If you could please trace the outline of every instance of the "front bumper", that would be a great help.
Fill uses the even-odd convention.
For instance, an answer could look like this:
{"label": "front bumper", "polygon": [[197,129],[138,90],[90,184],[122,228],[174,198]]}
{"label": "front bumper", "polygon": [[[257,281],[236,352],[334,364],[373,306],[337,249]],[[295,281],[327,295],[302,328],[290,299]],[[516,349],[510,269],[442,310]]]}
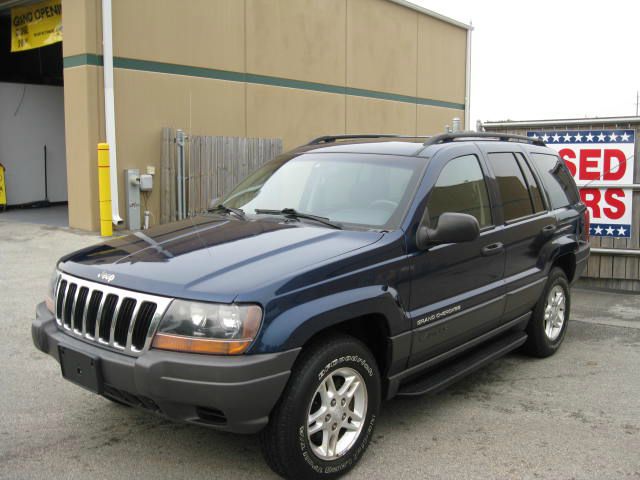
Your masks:
{"label": "front bumper", "polygon": [[36,348],[54,357],[59,363],[59,345],[99,359],[104,396],[148,410],[173,420],[201,424],[220,430],[242,433],[254,433],[260,430],[267,424],[269,414],[280,396],[289,378],[291,369],[300,349],[295,349],[279,353],[235,356],[214,356],[154,350],[150,350],[136,358],[102,349],[67,335],[59,329],[54,318],[43,302],[36,309],[36,318],[32,324],[32,337]]}

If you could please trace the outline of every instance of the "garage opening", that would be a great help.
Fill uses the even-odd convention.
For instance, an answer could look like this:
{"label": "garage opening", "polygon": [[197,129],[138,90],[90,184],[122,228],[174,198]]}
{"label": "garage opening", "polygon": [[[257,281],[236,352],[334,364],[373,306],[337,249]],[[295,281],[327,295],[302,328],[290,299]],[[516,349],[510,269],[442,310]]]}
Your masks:
{"label": "garage opening", "polygon": [[63,67],[60,18],[61,14],[60,2],[53,0],[43,2],[0,0],[0,106],[0,163],[4,168],[4,184],[6,207],[0,203],[0,219],[5,219],[64,226],[68,226],[67,201],[67,185],[64,119]]}

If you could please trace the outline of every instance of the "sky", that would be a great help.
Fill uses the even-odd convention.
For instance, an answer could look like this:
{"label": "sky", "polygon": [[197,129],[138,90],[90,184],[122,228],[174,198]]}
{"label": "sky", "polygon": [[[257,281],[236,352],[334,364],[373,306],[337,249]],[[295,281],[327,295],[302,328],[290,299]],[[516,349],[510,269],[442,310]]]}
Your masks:
{"label": "sky", "polygon": [[640,59],[638,55],[638,22],[640,18],[640,1],[634,0],[593,1],[563,0],[513,1],[497,0],[410,0],[414,3],[464,23],[473,22],[471,82],[471,126],[475,127],[476,121],[519,120],[623,116],[636,115],[636,93],[640,88]]}

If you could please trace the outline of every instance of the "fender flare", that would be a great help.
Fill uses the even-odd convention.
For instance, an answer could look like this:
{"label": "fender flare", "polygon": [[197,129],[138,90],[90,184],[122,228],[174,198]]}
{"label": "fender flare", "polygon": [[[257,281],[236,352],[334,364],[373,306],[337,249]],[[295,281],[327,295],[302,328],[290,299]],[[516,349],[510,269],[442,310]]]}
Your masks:
{"label": "fender flare", "polygon": [[578,242],[573,238],[567,235],[554,239],[549,246],[550,251],[547,256],[547,261],[544,263],[548,266],[546,273],[549,273],[553,265],[561,256],[572,255],[575,257],[579,249]]}
{"label": "fender flare", "polygon": [[341,292],[322,297],[296,306],[284,312],[275,318],[266,325],[260,337],[261,350],[270,351],[273,347],[282,350],[286,350],[303,346],[310,338],[324,330],[348,320],[366,315],[382,315],[386,321],[387,332],[390,337],[405,332],[411,328],[409,319],[400,305],[397,292],[392,288],[380,286],[369,286]]}

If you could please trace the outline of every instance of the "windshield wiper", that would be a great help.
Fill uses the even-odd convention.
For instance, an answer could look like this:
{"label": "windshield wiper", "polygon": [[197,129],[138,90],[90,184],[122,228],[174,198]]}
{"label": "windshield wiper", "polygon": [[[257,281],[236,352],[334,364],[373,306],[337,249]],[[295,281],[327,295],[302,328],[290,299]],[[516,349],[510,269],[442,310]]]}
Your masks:
{"label": "windshield wiper", "polygon": [[344,228],[342,226],[332,221],[328,218],[306,213],[300,212],[292,208],[285,208],[281,210],[269,209],[255,209],[255,214],[262,214],[281,215],[289,217],[307,219],[315,221],[331,227],[333,228],[342,230]]}
{"label": "windshield wiper", "polygon": [[207,210],[209,212],[216,212],[231,213],[235,215],[241,219],[246,221],[246,217],[244,211],[241,209],[226,206],[222,204],[218,204],[218,205],[214,207]]}

